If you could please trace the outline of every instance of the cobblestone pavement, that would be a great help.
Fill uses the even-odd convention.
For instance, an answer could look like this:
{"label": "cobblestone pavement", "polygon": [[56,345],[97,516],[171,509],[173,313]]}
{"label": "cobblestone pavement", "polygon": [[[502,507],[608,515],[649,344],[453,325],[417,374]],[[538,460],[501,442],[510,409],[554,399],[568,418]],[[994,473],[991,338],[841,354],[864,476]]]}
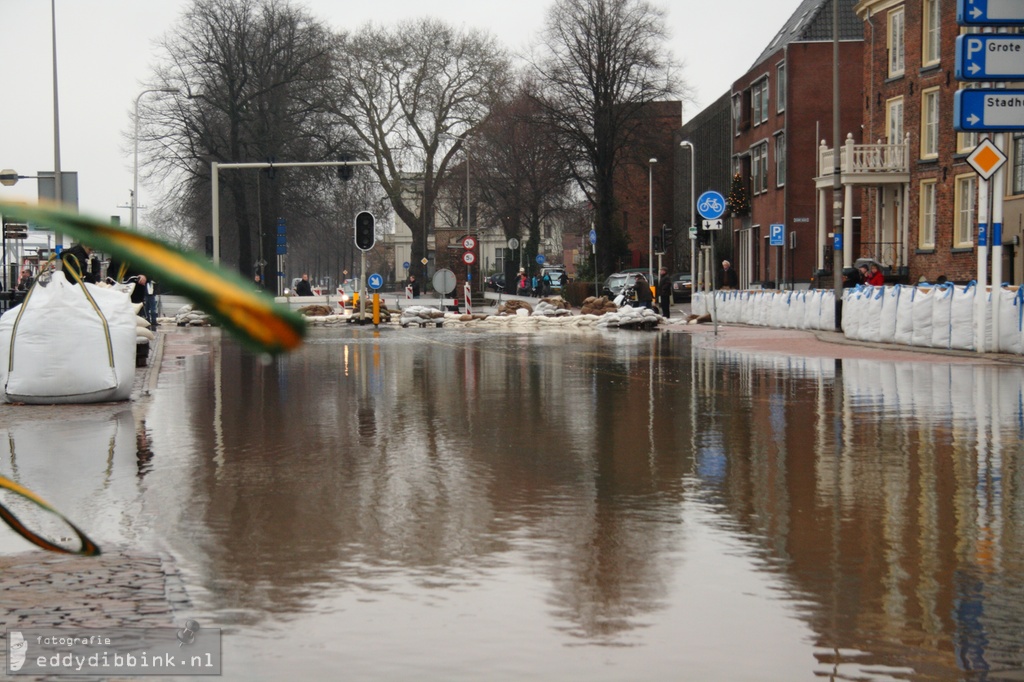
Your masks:
{"label": "cobblestone pavement", "polygon": [[[0,678],[6,670],[7,654],[6,630],[36,628],[156,628],[179,627],[185,617],[181,612],[192,605],[172,556],[142,552],[115,547],[101,547],[104,553],[98,557],[67,556],[34,549],[26,542],[26,552],[0,557],[0,668]],[[162,343],[159,339],[151,352],[148,366],[137,370],[133,390],[133,402],[151,390],[159,370]],[[0,405],[0,416],[16,420],[30,417],[26,412],[40,406]],[[43,406],[49,419],[53,410],[66,414],[89,409],[85,406]],[[41,679],[30,677],[17,677],[22,680]]]}

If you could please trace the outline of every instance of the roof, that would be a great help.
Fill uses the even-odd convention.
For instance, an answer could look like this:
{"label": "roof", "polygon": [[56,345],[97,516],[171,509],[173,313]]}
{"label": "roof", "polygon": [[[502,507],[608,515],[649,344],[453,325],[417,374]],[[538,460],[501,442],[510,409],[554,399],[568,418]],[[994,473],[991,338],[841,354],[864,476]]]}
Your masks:
{"label": "roof", "polygon": [[[832,8],[834,0],[802,0],[795,11],[750,67],[753,68],[790,43],[799,42],[818,42],[831,41],[833,37],[832,32],[833,23]],[[839,18],[839,37],[841,41],[863,40],[864,22],[855,12],[854,8],[858,0],[838,0],[840,13]]]}

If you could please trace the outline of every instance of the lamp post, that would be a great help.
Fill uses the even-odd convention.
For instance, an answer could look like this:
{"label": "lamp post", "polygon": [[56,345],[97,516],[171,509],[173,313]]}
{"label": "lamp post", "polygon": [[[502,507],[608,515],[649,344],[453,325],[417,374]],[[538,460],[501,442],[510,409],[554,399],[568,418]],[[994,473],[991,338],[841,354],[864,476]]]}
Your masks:
{"label": "lamp post", "polygon": [[138,165],[139,143],[139,107],[141,98],[146,94],[155,92],[174,93],[178,93],[181,91],[176,88],[156,88],[143,90],[136,98],[134,105],[134,152],[133,175],[133,187],[131,201],[131,209],[130,224],[133,229],[137,227],[138,199]]}
{"label": "lamp post", "polygon": [[649,262],[649,278],[648,285],[654,282],[653,273],[653,165],[657,163],[657,158],[649,158],[649,254],[648,258]]}
{"label": "lamp post", "polygon": [[[690,151],[690,197],[691,219],[690,224],[691,228],[695,227],[695,149],[693,143],[687,140],[680,141],[680,147],[688,147]],[[696,283],[695,279],[696,247],[696,235],[692,235],[690,240],[691,262],[691,292]]]}

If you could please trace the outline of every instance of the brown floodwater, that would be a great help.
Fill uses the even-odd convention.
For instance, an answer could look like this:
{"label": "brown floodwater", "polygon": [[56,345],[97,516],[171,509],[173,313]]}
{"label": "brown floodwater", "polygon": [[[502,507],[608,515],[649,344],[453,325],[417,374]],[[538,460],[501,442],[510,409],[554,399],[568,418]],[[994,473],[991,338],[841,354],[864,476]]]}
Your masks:
{"label": "brown floodwater", "polygon": [[[478,333],[443,329],[315,329],[300,351],[272,360],[249,353],[216,330],[170,330],[157,387],[134,404],[39,413],[53,416],[0,426],[9,447],[0,472],[36,489],[105,546],[157,549],[174,556],[194,606],[187,616],[224,631],[224,680],[462,680],[945,680],[1020,679],[1024,652],[1024,379],[1020,366],[791,357],[693,346],[690,335],[635,332]],[[0,528],[0,552],[26,551],[24,542]]]}

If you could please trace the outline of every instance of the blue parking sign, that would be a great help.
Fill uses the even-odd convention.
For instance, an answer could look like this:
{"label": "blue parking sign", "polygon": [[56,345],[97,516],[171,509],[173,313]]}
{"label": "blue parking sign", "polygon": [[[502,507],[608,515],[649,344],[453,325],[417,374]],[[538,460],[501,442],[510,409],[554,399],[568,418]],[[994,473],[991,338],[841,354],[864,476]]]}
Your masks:
{"label": "blue parking sign", "polygon": [[770,236],[770,246],[784,246],[785,229],[783,224],[771,224],[769,238]]}

